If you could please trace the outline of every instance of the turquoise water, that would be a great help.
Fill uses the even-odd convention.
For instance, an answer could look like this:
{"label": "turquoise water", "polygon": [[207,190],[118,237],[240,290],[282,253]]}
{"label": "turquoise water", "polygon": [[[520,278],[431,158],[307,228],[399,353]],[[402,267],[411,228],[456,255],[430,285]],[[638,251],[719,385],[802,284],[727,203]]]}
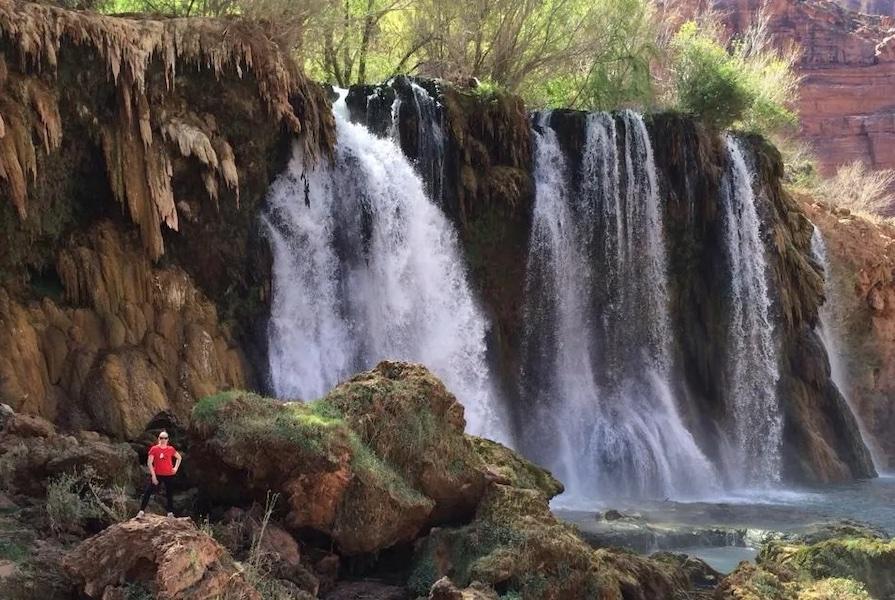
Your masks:
{"label": "turquoise water", "polygon": [[[656,550],[670,550],[700,557],[720,572],[729,572],[742,560],[752,560],[757,552],[757,540],[767,533],[796,533],[808,531],[827,523],[849,519],[872,526],[891,536],[895,533],[895,475],[885,475],[875,479],[835,485],[784,489],[751,490],[698,501],[648,501],[620,498],[589,501],[561,496],[554,501],[553,508],[558,516],[576,525],[588,539],[611,540],[611,545],[621,545],[647,554]],[[612,524],[595,519],[594,514],[612,508],[632,517]],[[738,532],[729,536],[713,534],[712,530]],[[686,533],[694,533],[688,540]]]}

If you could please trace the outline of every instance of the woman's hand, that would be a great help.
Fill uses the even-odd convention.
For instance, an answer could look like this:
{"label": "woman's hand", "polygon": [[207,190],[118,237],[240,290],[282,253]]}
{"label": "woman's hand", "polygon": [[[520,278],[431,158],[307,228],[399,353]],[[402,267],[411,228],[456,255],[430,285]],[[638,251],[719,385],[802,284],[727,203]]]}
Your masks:
{"label": "woman's hand", "polygon": [[153,485],[158,485],[158,480],[155,474],[152,474],[151,478]]}

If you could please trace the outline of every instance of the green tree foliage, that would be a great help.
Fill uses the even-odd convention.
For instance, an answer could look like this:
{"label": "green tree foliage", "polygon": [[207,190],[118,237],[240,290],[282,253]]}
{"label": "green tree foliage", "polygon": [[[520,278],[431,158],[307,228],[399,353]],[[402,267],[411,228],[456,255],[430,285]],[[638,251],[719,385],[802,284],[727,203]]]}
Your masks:
{"label": "green tree foliage", "polygon": [[457,3],[440,0],[56,0],[60,2],[99,3],[108,12],[150,12],[169,15],[236,15],[264,21],[282,45],[298,53],[312,77],[339,86],[380,81],[401,73],[441,78],[463,84],[475,80],[483,91],[504,90],[521,95],[530,107],[570,107],[602,111],[627,106],[652,109],[657,103],[695,114],[717,128],[735,127],[768,134],[785,130],[797,120],[792,108],[798,84],[794,71],[796,53],[777,50],[771,43],[765,17],[760,14],[753,26],[732,42],[723,39],[710,16],[678,26],[681,21],[677,15],[657,14],[652,0],[465,0]]}
{"label": "green tree foliage", "polygon": [[783,130],[796,122],[796,116],[790,107],[795,99],[798,80],[793,70],[795,54],[778,52],[770,43],[764,23],[760,21],[726,47],[720,41],[715,28],[699,25],[692,21],[684,24],[672,39],[670,46],[674,106],[682,111],[693,114],[719,129],[733,127],[769,134]]}

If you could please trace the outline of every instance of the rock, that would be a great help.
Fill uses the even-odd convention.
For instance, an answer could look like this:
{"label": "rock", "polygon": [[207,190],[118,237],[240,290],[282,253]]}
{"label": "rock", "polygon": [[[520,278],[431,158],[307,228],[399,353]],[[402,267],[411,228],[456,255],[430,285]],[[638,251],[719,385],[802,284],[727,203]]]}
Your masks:
{"label": "rock", "polygon": [[500,590],[513,590],[526,599],[606,597],[639,600],[670,597],[689,588],[687,581],[670,566],[623,551],[590,548],[572,528],[558,521],[550,511],[546,497],[534,490],[491,484],[471,524],[461,527],[444,527],[433,531],[417,545],[409,587],[418,594],[426,594],[436,581],[447,575],[459,589],[476,581]]}
{"label": "rock", "polygon": [[204,599],[219,596],[225,591],[247,600],[260,600],[260,594],[249,585],[226,550],[212,538],[198,530],[190,520],[149,516],[114,525],[84,541],[66,556],[62,564],[84,594],[92,598],[105,598],[106,589],[114,589],[121,581],[142,582],[149,586],[156,597],[162,600]]}
{"label": "rock", "polygon": [[249,394],[232,392],[203,399],[193,412],[191,458],[197,472],[206,476],[200,487],[216,504],[237,504],[264,498],[269,489],[279,492],[285,505],[285,523],[290,530],[314,529],[333,537],[343,554],[367,553],[414,540],[424,528],[449,520],[469,519],[484,493],[486,466],[463,431],[465,424],[462,406],[429,371],[418,365],[385,362],[333,389],[323,400],[310,404],[277,402]]}
{"label": "rock", "polygon": [[230,386],[245,387],[247,367],[226,329],[219,323],[215,308],[182,269],[156,267],[137,242],[118,225],[102,221],[58,248],[58,274],[65,293],[62,299],[45,298],[41,304],[26,305],[0,287],[0,346],[6,350],[0,360],[0,399],[17,411],[40,417],[73,429],[95,429],[119,439],[134,439],[141,434],[149,421],[163,411],[186,417],[196,399]]}
{"label": "rock", "polygon": [[464,435],[465,423],[463,407],[438,378],[421,365],[398,362],[381,362],[373,370],[357,375],[328,393],[324,401],[339,413],[367,446],[381,459],[396,469],[410,485],[435,502],[431,518],[432,523],[459,520],[470,517],[482,496],[485,482],[483,464],[473,445]]}
{"label": "rock", "polygon": [[669,565],[686,577],[692,588],[699,590],[715,589],[722,578],[721,574],[699,558],[680,553],[664,552],[658,552],[651,555],[651,558]]}
{"label": "rock", "polygon": [[0,434],[0,459],[4,466],[0,474],[0,479],[9,491],[35,496],[42,495],[50,478],[63,473],[82,472],[89,470],[92,477],[99,483],[132,486],[138,473],[135,454],[127,444],[115,443],[103,437],[77,439],[72,436],[55,433],[55,427],[40,418],[16,413],[7,419],[4,429]]}
{"label": "rock", "polygon": [[876,537],[864,537],[860,535],[849,535],[846,527],[844,536],[827,538],[815,543],[805,543],[789,541],[771,541],[763,546],[754,565],[744,562],[723,580],[716,593],[718,600],[840,600],[868,600],[872,598],[887,598],[895,594],[895,540]]}
{"label": "rock", "polygon": [[337,584],[330,592],[322,597],[326,600],[411,600],[410,596],[405,588],[380,583],[371,581],[355,581],[353,582],[342,582]]}
{"label": "rock", "polygon": [[443,577],[434,584],[431,589],[428,598],[430,600],[498,600],[498,595],[494,590],[478,583],[474,583],[468,587],[462,590],[458,589],[447,577]]}
{"label": "rock", "polygon": [[624,515],[618,511],[614,509],[609,509],[603,513],[603,519],[607,521],[615,521],[623,519]]}
{"label": "rock", "polygon": [[496,442],[482,438],[469,436],[477,454],[484,462],[492,475],[491,479],[501,484],[522,488],[533,489],[541,492],[548,498],[552,498],[564,491],[564,485],[553,477],[549,471],[525,459],[515,452]]}

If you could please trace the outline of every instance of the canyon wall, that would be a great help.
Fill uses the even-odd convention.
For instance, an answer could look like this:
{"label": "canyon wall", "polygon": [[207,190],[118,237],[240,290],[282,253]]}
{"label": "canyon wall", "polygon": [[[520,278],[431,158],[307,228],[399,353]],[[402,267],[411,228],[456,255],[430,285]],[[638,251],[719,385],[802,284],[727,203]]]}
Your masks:
{"label": "canyon wall", "polygon": [[[895,168],[895,22],[891,17],[853,12],[830,0],[718,0],[713,4],[724,13],[733,33],[747,29],[763,6],[766,12],[770,31],[781,47],[796,43],[802,53],[797,67],[802,79],[798,104],[801,137],[814,148],[822,173],[831,174],[840,165],[860,160],[874,168]],[[891,15],[886,7],[864,2],[853,2],[864,9]]]}

